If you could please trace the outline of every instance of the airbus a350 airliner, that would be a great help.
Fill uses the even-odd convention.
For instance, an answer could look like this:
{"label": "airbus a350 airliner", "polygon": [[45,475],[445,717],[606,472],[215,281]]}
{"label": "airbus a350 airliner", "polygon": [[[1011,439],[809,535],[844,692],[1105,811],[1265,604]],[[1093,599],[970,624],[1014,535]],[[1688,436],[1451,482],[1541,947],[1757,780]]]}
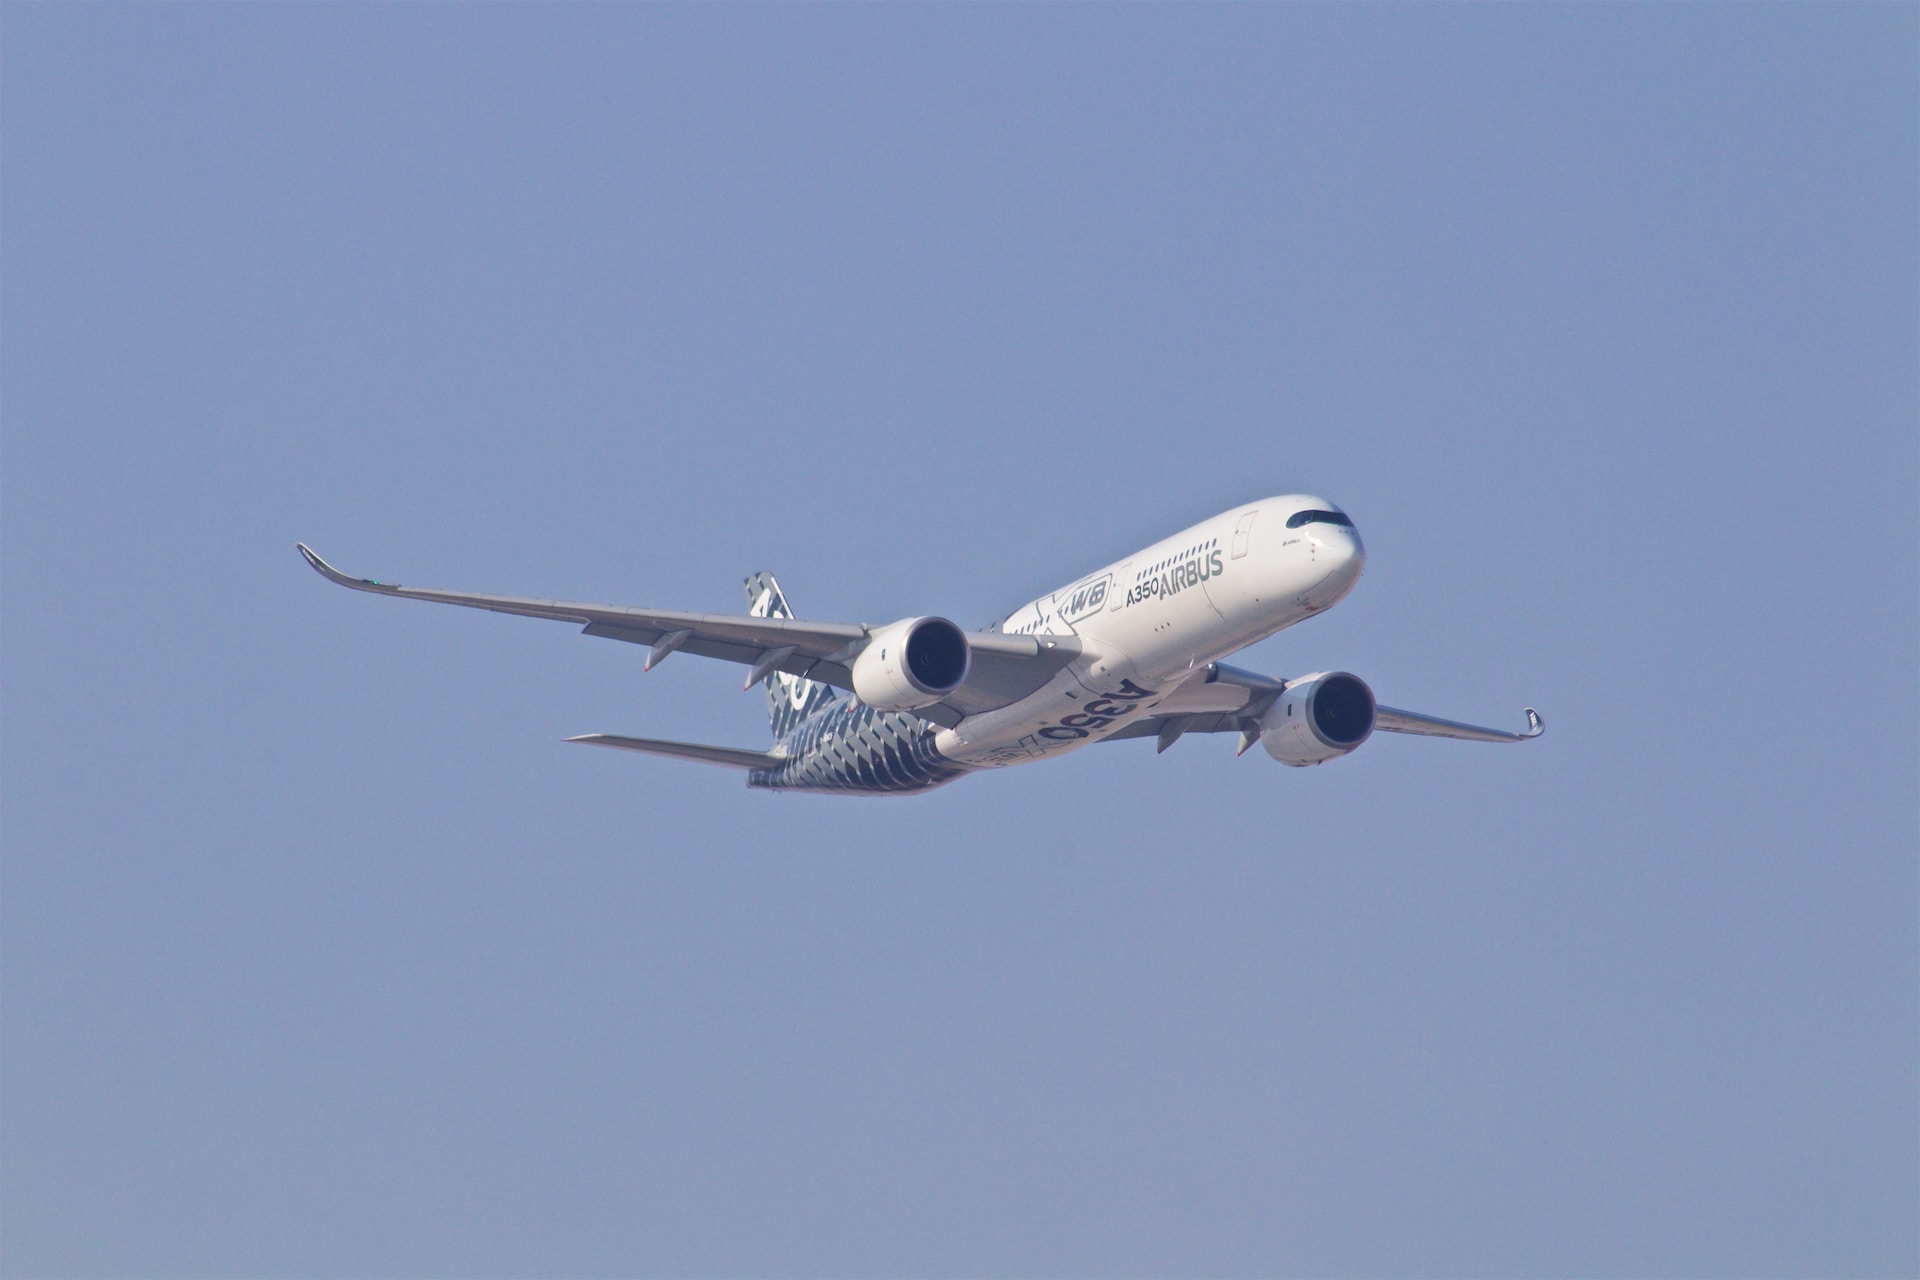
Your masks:
{"label": "airbus a350 airliner", "polygon": [[1284,681],[1225,665],[1219,659],[1332,607],[1350,592],[1361,574],[1365,551],[1352,521],[1333,504],[1311,495],[1287,495],[1231,509],[1021,607],[974,633],[938,616],[911,617],[882,626],[809,622],[795,619],[771,574],[746,579],[747,616],[686,613],[413,588],[343,575],[302,544],[300,553],[325,578],[357,590],[575,623],[586,634],[648,646],[647,670],[679,651],[746,664],[746,689],[766,681],[774,745],[763,751],[602,734],[568,740],[742,768],[751,787],[867,794],[919,793],[975,771],[1048,759],[1096,742],[1152,736],[1163,752],[1187,732],[1238,732],[1238,755],[1259,741],[1276,762],[1296,766],[1316,765],[1357,750],[1375,730],[1510,744],[1540,736],[1543,721],[1531,707],[1522,733],[1477,727],[1378,705],[1367,683],[1346,672],[1319,672]]}

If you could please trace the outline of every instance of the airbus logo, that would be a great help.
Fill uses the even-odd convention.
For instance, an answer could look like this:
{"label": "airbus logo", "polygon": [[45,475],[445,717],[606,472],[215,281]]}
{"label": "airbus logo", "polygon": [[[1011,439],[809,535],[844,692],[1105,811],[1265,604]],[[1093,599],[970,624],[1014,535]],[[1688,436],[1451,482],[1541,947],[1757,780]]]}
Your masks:
{"label": "airbus logo", "polygon": [[1147,578],[1126,593],[1125,604],[1129,606],[1150,599],[1170,597],[1189,587],[1201,584],[1224,572],[1221,552],[1215,548],[1210,553],[1196,554],[1183,561],[1172,565],[1155,576]]}

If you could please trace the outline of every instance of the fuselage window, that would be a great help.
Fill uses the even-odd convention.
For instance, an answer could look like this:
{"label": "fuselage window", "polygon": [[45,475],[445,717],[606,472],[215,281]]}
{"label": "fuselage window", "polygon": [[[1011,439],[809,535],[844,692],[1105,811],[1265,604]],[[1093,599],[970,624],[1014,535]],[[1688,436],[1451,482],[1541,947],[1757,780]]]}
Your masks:
{"label": "fuselage window", "polygon": [[1354,527],[1350,519],[1341,512],[1321,510],[1304,510],[1296,513],[1287,520],[1286,527],[1293,529],[1312,523],[1326,523],[1349,528]]}

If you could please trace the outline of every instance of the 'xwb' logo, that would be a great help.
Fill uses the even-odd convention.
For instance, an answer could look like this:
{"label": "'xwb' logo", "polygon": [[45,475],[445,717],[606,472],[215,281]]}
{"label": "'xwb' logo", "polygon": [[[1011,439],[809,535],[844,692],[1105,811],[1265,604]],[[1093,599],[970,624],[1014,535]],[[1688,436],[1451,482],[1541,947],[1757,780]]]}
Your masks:
{"label": "'xwb' logo", "polygon": [[1080,584],[1058,597],[1057,616],[1063,621],[1070,624],[1099,611],[1106,603],[1111,580],[1109,574],[1094,581]]}

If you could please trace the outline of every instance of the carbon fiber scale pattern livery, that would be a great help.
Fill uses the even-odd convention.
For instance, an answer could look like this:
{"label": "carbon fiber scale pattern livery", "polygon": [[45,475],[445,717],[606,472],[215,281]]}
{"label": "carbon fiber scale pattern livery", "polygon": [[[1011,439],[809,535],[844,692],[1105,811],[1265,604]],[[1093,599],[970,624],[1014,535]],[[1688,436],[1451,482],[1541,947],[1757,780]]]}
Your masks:
{"label": "carbon fiber scale pattern livery", "polygon": [[[832,686],[776,671],[766,678],[769,714],[776,753],[788,758],[778,767],[751,771],[747,782],[753,787],[879,794],[894,794],[924,790],[955,779],[965,771],[946,762],[932,746],[938,727],[912,714],[877,711],[853,697],[837,698]],[[760,572],[744,580],[750,617],[784,618],[794,617],[772,573]]]}
{"label": "carbon fiber scale pattern livery", "polygon": [[966,771],[946,761],[932,745],[939,728],[911,714],[878,711],[851,697],[836,701],[800,723],[798,730],[776,745],[788,758],[780,767],[750,771],[747,783],[753,787],[876,794],[897,794],[928,790],[960,777]]}

